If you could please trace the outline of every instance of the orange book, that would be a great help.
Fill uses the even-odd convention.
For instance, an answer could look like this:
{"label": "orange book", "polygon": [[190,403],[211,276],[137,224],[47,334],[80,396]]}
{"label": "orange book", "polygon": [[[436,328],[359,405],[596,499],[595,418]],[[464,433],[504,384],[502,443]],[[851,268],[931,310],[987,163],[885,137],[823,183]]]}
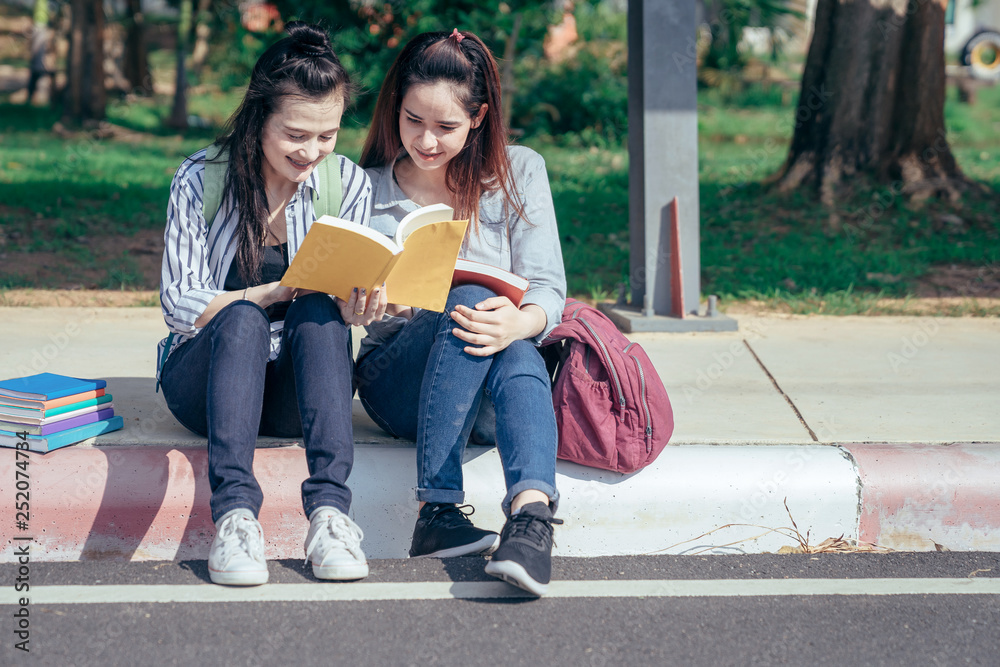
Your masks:
{"label": "orange book", "polygon": [[46,401],[39,401],[22,399],[6,396],[0,396],[0,404],[9,405],[17,407],[28,408],[44,411],[49,409],[63,406],[82,401],[104,396],[106,389],[103,388],[95,390],[89,391],[53,399]]}
{"label": "orange book", "polygon": [[458,259],[456,265],[453,277],[453,285],[476,284],[489,288],[499,296],[506,296],[516,307],[520,307],[525,294],[529,287],[529,281],[515,274],[491,265],[464,259]]}

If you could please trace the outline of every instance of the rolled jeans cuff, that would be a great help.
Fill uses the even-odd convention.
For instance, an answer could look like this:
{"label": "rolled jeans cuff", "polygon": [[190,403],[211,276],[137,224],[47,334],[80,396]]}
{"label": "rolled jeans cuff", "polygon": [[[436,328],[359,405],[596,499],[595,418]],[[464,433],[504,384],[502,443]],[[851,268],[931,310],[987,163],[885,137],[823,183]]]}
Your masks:
{"label": "rolled jeans cuff", "polygon": [[417,501],[429,503],[445,503],[462,504],[465,500],[465,494],[463,490],[443,489],[415,488],[415,496]]}
{"label": "rolled jeans cuff", "polygon": [[514,484],[508,491],[502,503],[502,508],[506,517],[510,517],[512,500],[520,493],[526,490],[537,490],[543,492],[549,497],[550,505],[553,515],[558,510],[559,494],[556,488],[548,483],[536,480],[523,480]]}

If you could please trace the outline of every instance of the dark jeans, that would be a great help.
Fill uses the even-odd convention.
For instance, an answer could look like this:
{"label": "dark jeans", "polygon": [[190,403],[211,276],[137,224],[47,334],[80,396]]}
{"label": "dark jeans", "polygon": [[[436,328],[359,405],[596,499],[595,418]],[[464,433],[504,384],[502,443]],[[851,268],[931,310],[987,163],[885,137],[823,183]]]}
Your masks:
{"label": "dark jeans", "polygon": [[248,508],[257,516],[264,497],[252,471],[256,436],[303,437],[310,476],[302,484],[303,505],[307,518],[318,506],[331,505],[347,513],[352,497],[346,482],[353,466],[353,431],[351,416],[353,362],[350,331],[332,300],[327,295],[311,294],[291,302],[285,317],[280,354],[270,362],[270,323],[264,310],[250,301],[241,300],[224,307],[195,337],[172,352],[161,371],[161,385],[169,409],[184,427],[208,438],[208,458],[213,522],[234,508]]}
{"label": "dark jeans", "polygon": [[475,357],[464,352],[465,343],[450,333],[457,325],[448,315],[458,303],[471,307],[494,294],[481,286],[465,285],[451,290],[445,313],[421,311],[390,340],[359,360],[356,377],[362,405],[377,424],[394,436],[417,440],[417,497],[418,501],[464,503],[462,467],[463,454],[484,399],[490,401],[495,413],[495,439],[504,470],[507,494],[502,503],[508,514],[511,500],[522,491],[533,488],[549,495],[554,508],[558,500],[555,482],[557,434],[549,379],[541,355],[532,343],[521,339],[490,357]]}

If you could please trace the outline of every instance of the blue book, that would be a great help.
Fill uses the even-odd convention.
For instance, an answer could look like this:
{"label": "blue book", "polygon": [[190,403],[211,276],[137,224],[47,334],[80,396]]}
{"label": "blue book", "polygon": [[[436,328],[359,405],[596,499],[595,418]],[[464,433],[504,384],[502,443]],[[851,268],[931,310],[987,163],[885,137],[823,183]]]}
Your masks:
{"label": "blue book", "polygon": [[0,446],[13,448],[26,439],[29,444],[29,451],[42,452],[42,453],[77,443],[87,439],[123,428],[123,420],[121,416],[115,416],[107,419],[43,436],[28,435],[25,439],[10,431],[0,430]]}
{"label": "blue book", "polygon": [[94,380],[74,378],[50,373],[42,373],[36,375],[0,381],[0,396],[7,396],[18,399],[41,401],[47,401],[73,395],[105,388],[107,381],[98,379]]}

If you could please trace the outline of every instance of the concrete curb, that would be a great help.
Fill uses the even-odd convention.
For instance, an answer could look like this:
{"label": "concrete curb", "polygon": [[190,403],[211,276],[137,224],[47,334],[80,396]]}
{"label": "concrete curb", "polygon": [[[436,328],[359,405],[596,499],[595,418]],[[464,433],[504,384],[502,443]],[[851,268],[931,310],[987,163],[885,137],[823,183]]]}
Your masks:
{"label": "concrete curb", "polygon": [[[780,445],[765,446],[695,445],[668,447],[654,464],[635,474],[622,475],[559,462],[557,481],[563,500],[558,515],[567,522],[556,530],[556,555],[584,557],[654,553],[758,553],[796,544],[790,530],[789,511],[801,534],[814,545],[831,536],[860,539],[903,550],[1000,550],[1000,446],[987,444],[933,445]],[[0,562],[13,562],[13,536],[30,537],[33,561],[205,559],[214,533],[208,505],[207,458],[203,447],[118,446],[73,448],[30,457],[31,509],[29,531],[17,531],[13,511],[5,512],[0,522],[5,547]],[[370,558],[405,558],[415,516],[413,447],[398,445],[358,445],[351,485],[354,495],[352,515],[366,533],[363,545]],[[261,515],[269,558],[302,558],[306,528],[298,488],[306,474],[304,450],[297,445],[257,449],[255,471],[266,496]],[[464,469],[469,502],[477,508],[476,525],[499,530],[504,520],[499,505],[504,488],[500,461],[494,448],[469,448]],[[0,449],[0,497],[14,499],[15,451]]]}

